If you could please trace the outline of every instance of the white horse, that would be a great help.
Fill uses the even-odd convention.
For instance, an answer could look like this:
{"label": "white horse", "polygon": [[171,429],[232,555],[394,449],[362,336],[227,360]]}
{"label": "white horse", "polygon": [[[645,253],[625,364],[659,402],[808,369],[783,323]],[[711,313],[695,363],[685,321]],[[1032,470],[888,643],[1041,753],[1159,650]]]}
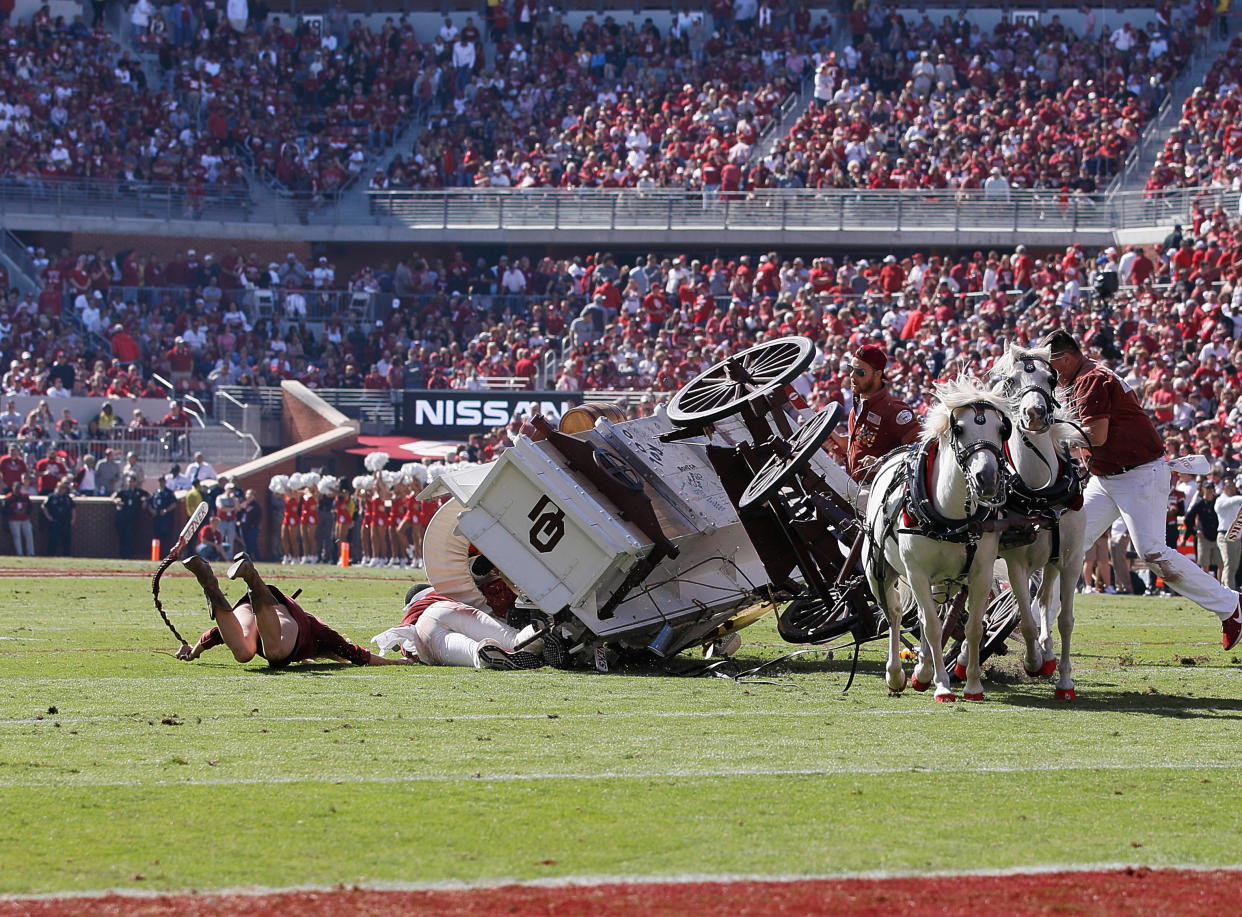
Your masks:
{"label": "white horse", "polygon": [[[1085,552],[1085,517],[1081,511],[1083,480],[1069,452],[1070,446],[1081,441],[1072,407],[1064,407],[1053,397],[1058,380],[1047,348],[1030,349],[1011,344],[993,367],[994,390],[1008,400],[1013,424],[1004,450],[1012,471],[1006,515],[1013,527],[1002,533],[998,552],[1007,567],[1009,581],[1021,615],[1021,632],[1026,645],[1024,668],[1029,676],[1050,675],[1059,668],[1056,697],[1070,701],[1076,697],[1070,655],[1075,588]],[[1036,569],[1043,572],[1037,595],[1041,614],[1036,622],[1030,595],[1031,576]],[[1055,614],[1060,638],[1059,667],[1053,643],[1052,621]]]}
{"label": "white horse", "polygon": [[865,516],[865,566],[871,589],[888,616],[890,636],[886,680],[890,693],[901,693],[908,681],[899,656],[902,607],[898,580],[905,580],[920,610],[921,648],[911,684],[917,691],[935,685],[935,699],[942,703],[956,700],[943,659],[942,628],[934,592],[965,585],[968,595],[966,700],[983,700],[979,658],[983,619],[997,553],[998,534],[983,529],[982,521],[1006,501],[1006,479],[1002,449],[1010,428],[1006,401],[969,377],[935,386],[939,402],[925,418],[921,441],[914,449],[886,460],[875,476]]}

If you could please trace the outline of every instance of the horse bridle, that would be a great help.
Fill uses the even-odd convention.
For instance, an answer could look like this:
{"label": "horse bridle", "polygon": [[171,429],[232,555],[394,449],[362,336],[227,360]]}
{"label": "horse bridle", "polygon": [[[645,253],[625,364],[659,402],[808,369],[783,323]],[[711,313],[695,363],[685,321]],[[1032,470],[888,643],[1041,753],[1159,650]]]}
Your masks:
{"label": "horse bridle", "polygon": [[[1044,402],[1046,414],[1050,419],[1061,404],[1053,394],[1058,382],[1058,374],[1050,361],[1041,357],[1027,356],[1022,359],[1023,371],[1029,374],[1035,371],[1037,362],[1047,366],[1051,376],[1050,388],[1046,389],[1039,385],[1032,384],[1020,389],[1015,389],[1014,379],[1005,379],[1000,387],[1002,395],[1016,404],[1027,394],[1037,394]],[[1018,428],[1021,433],[1042,431],[1026,431],[1019,422]]]}
{"label": "horse bridle", "polygon": [[[965,425],[957,416],[957,410],[974,409],[974,423],[980,426],[987,425],[986,412],[993,409],[1000,415],[1002,422],[1002,442],[1008,439],[1012,431],[1012,422],[1007,413],[993,405],[983,401],[975,401],[953,411],[949,425],[950,443],[957,463],[966,483],[970,501],[975,504],[995,508],[1004,505],[1008,498],[1008,479],[1007,462],[1000,444],[981,439],[963,446],[959,438],[965,433]],[[989,452],[996,458],[999,481],[997,498],[985,501],[979,493],[971,475],[967,471],[967,463],[976,454],[984,451]]]}

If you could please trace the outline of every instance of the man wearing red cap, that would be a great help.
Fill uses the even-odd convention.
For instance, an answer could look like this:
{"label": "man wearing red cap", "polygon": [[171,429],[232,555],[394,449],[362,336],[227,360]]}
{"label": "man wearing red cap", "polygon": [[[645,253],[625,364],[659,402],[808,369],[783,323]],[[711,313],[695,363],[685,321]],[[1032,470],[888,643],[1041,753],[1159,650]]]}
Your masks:
{"label": "man wearing red cap", "polygon": [[857,480],[863,479],[877,460],[899,446],[911,443],[917,438],[919,430],[915,412],[905,403],[890,394],[883,376],[887,361],[884,351],[876,345],[865,345],[858,350],[851,361],[850,378],[854,399],[848,423],[848,432],[845,438],[835,437],[837,444],[845,449],[847,472]]}

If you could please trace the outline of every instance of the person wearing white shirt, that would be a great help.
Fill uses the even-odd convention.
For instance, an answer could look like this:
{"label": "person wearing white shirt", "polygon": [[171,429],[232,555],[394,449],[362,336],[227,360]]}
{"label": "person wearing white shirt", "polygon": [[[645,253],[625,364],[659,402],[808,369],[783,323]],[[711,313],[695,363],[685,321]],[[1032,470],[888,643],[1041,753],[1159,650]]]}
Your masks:
{"label": "person wearing white shirt", "polygon": [[185,468],[185,476],[191,482],[198,480],[202,481],[218,479],[218,475],[212,464],[206,460],[202,452],[196,452],[192,462]]}
{"label": "person wearing white shirt", "polygon": [[506,293],[514,295],[520,295],[526,291],[526,279],[524,274],[516,263],[509,266],[504,272],[501,279],[501,286]]}
{"label": "person wearing white shirt", "polygon": [[1002,175],[999,167],[993,167],[988,178],[983,182],[984,199],[995,202],[1008,202],[1010,197],[1010,186],[1008,180]]}
{"label": "person wearing white shirt", "polygon": [[438,35],[446,46],[452,45],[460,32],[449,17],[445,17],[444,24],[439,30]]}
{"label": "person wearing white shirt", "polygon": [[456,72],[456,87],[461,90],[466,87],[476,63],[477,56],[474,44],[459,36],[458,40],[453,44],[452,62]]}
{"label": "person wearing white shirt", "polygon": [[1138,256],[1133,247],[1129,247],[1121,257],[1118,264],[1118,279],[1119,285],[1124,286],[1129,285],[1134,263]]}
{"label": "person wearing white shirt", "polygon": [[1217,497],[1215,505],[1218,521],[1217,543],[1222,559],[1220,578],[1221,583],[1229,588],[1234,588],[1239,568],[1239,562],[1242,557],[1242,542],[1237,539],[1228,540],[1226,536],[1242,508],[1242,495],[1240,495],[1234,478],[1226,477],[1221,482],[1221,494]]}
{"label": "person wearing white shirt", "polygon": [[72,393],[64,387],[63,380],[58,377],[53,380],[52,386],[48,388],[45,394],[50,398],[67,398],[71,397]]}

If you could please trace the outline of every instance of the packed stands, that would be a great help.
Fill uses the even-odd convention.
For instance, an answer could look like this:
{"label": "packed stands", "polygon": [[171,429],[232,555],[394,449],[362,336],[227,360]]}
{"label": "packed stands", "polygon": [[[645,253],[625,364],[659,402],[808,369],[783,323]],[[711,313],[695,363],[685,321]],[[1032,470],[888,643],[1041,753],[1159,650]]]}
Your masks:
{"label": "packed stands", "polygon": [[770,157],[770,170],[800,188],[953,188],[976,192],[986,199],[1007,200],[1009,188],[1058,188],[1094,193],[1115,174],[1193,47],[1190,34],[1174,27],[1167,36],[1125,25],[1111,34],[1077,33],[1055,16],[1046,24],[1004,16],[988,36],[967,19],[946,20],[937,28],[926,15],[915,25],[894,11],[876,28],[855,32],[855,42],[840,56],[830,52],[816,69],[813,103]]}
{"label": "packed stands", "polygon": [[1171,132],[1153,167],[1146,186],[1148,194],[1155,194],[1165,189],[1206,187],[1238,189],[1242,179],[1242,36],[1238,36],[1218,57],[1203,82],[1185,101],[1178,127]]}
{"label": "packed stands", "polygon": [[788,23],[748,29],[727,18],[715,32],[705,18],[690,19],[664,34],[648,19],[640,27],[590,15],[576,33],[559,20],[528,42],[503,36],[496,47],[494,67],[475,63],[476,78],[465,87],[440,85],[441,110],[417,139],[412,156],[399,158],[371,187],[401,189],[473,186],[560,187],[636,187],[720,185],[724,173],[744,167],[756,142],[778,108],[809,72],[810,57]]}

